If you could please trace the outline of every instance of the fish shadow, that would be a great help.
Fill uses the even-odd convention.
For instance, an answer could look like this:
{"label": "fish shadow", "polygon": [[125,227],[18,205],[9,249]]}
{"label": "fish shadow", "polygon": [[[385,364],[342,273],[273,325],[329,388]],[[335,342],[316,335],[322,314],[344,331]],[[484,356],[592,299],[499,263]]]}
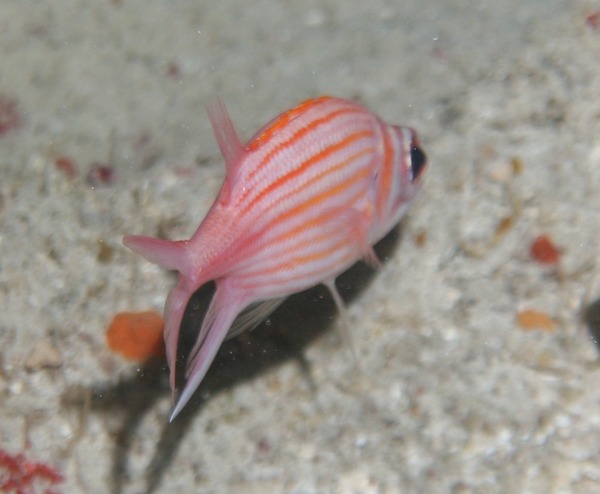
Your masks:
{"label": "fish shadow", "polygon": [[584,310],[582,316],[583,320],[587,326],[588,330],[588,334],[590,338],[596,346],[600,352],[600,297],[599,297],[588,305]]}
{"label": "fish shadow", "polygon": [[[190,428],[193,420],[212,397],[239,384],[253,379],[272,368],[292,359],[296,359],[310,380],[310,368],[304,356],[304,349],[328,330],[336,315],[335,306],[326,288],[321,285],[290,297],[271,315],[267,323],[263,322],[256,329],[224,342],[211,367],[197,391],[183,410],[172,423],[165,422],[155,447],[153,456],[146,469],[144,492],[153,493],[159,486],[165,473],[175,458],[183,437]],[[129,459],[137,433],[145,415],[168,393],[168,370],[164,360],[151,360],[138,369],[136,373],[110,385],[101,384],[91,387],[90,412],[113,414],[117,412],[123,413],[123,419],[116,428],[110,490],[111,494],[121,494],[130,478]],[[336,284],[343,299],[348,303],[361,293],[373,280],[375,271],[360,261],[337,278]],[[201,317],[210,299],[210,287],[203,287],[192,297],[182,324],[182,346],[189,348],[193,343]],[[374,247],[383,265],[399,243],[402,230],[397,226]]]}

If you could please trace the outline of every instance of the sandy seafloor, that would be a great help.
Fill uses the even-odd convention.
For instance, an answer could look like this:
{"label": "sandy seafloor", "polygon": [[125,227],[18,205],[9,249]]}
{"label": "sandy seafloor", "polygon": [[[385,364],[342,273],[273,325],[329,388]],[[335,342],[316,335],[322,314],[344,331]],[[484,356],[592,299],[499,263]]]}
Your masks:
{"label": "sandy seafloor", "polygon": [[[600,295],[600,28],[585,17],[600,8],[600,2],[556,0],[467,1],[463,0],[254,2],[181,0],[58,0],[51,2],[4,0],[0,1],[0,96],[16,101],[22,125],[0,137],[0,448],[54,465],[66,478],[56,491],[68,493],[554,493],[600,493],[600,373],[597,351],[581,319],[582,306]],[[284,305],[268,324],[226,346],[194,401],[173,425],[166,424],[171,403],[163,364],[132,365],[107,349],[104,331],[115,312],[161,308],[174,276],[122,248],[121,237],[128,232],[187,239],[207,211],[223,180],[224,168],[204,109],[217,94],[226,102],[241,135],[248,137],[275,115],[300,101],[323,93],[359,100],[389,121],[417,128],[430,162],[424,187],[384,256],[384,267],[366,282],[364,270],[342,284],[360,288],[349,304],[350,323],[359,363],[358,371],[336,330],[341,324],[325,291],[317,289]],[[538,234],[548,234],[563,251],[558,267],[544,267],[530,258],[529,246]],[[553,330],[524,331],[515,321],[518,310],[543,310],[557,322]],[[91,187],[84,177],[93,162],[113,165],[117,177],[112,185]],[[71,156],[78,166],[77,177],[69,178],[54,165],[60,155]],[[522,174],[512,170],[514,161],[522,163]]]}

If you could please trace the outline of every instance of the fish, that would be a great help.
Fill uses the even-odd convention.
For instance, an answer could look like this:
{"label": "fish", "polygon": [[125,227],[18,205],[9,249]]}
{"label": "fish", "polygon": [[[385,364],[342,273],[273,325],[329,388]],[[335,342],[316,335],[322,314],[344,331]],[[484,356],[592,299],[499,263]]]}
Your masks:
{"label": "fish", "polygon": [[[124,236],[123,244],[149,261],[179,273],[178,281],[168,295],[165,306],[165,344],[174,404],[170,419],[174,420],[198,388],[224,340],[256,326],[270,315],[288,296],[320,284],[328,288],[341,316],[345,318],[344,303],[335,286],[335,278],[361,259],[376,268],[380,264],[373,248],[402,218],[421,186],[423,174],[429,164],[414,128],[390,125],[359,103],[330,96],[322,96],[303,102],[274,118],[243,144],[222,101],[217,99],[208,109],[209,119],[226,168],[226,176],[213,204],[195,232],[188,240],[169,240],[137,235]],[[217,285],[188,358],[184,387],[177,398],[175,368],[181,322],[191,296],[209,281]]]}

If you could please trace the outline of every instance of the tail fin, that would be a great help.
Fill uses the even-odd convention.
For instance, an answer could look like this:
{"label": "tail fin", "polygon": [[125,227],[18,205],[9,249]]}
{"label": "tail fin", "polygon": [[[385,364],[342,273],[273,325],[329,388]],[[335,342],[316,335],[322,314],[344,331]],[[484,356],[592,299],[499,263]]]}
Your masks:
{"label": "tail fin", "polygon": [[174,397],[176,382],[176,362],[179,337],[183,316],[189,301],[196,289],[195,285],[187,278],[184,275],[180,276],[177,284],[170,292],[165,305],[165,342],[167,362],[170,370],[170,386]]}
{"label": "tail fin", "polygon": [[246,304],[231,288],[224,283],[217,282],[217,289],[205,316],[196,344],[190,355],[190,360],[186,373],[187,381],[183,390],[178,399],[170,417],[171,422],[178,415],[190,399],[204,378],[229,330],[238,315],[242,311]]}
{"label": "tail fin", "polygon": [[175,270],[187,275],[191,274],[189,270],[187,250],[188,241],[172,241],[143,236],[133,235],[124,237],[123,244],[133,251],[139,254],[151,262],[168,269]]}

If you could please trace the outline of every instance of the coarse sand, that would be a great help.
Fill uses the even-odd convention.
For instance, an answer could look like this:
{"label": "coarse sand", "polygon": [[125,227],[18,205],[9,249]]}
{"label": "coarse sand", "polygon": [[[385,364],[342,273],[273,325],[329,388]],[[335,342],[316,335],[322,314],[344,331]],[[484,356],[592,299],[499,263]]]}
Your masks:
{"label": "coarse sand", "polygon": [[[0,9],[0,451],[49,465],[63,476],[54,493],[226,493],[347,494],[396,493],[600,493],[600,396],[598,352],[581,317],[584,307],[600,296],[600,6],[599,0],[405,0],[240,1],[161,0],[1,0]],[[204,384],[180,417],[168,424],[171,399],[164,362],[130,363],[108,349],[104,333],[115,313],[161,309],[175,277],[130,252],[120,244],[125,233],[188,239],[208,210],[222,182],[225,170],[204,109],[217,95],[225,101],[241,136],[249,137],[273,116],[305,99],[326,93],[359,101],[390,122],[416,127],[430,162],[423,190],[399,228],[379,246],[384,265],[376,274],[361,266],[339,280],[342,294],[347,299],[357,364],[339,336],[340,321],[325,289],[317,288],[288,300],[266,324],[225,344]],[[542,234],[559,249],[558,263],[543,263],[531,255],[531,244]],[[44,478],[32,475],[19,481],[41,488]],[[11,471],[0,455],[0,480]]]}

